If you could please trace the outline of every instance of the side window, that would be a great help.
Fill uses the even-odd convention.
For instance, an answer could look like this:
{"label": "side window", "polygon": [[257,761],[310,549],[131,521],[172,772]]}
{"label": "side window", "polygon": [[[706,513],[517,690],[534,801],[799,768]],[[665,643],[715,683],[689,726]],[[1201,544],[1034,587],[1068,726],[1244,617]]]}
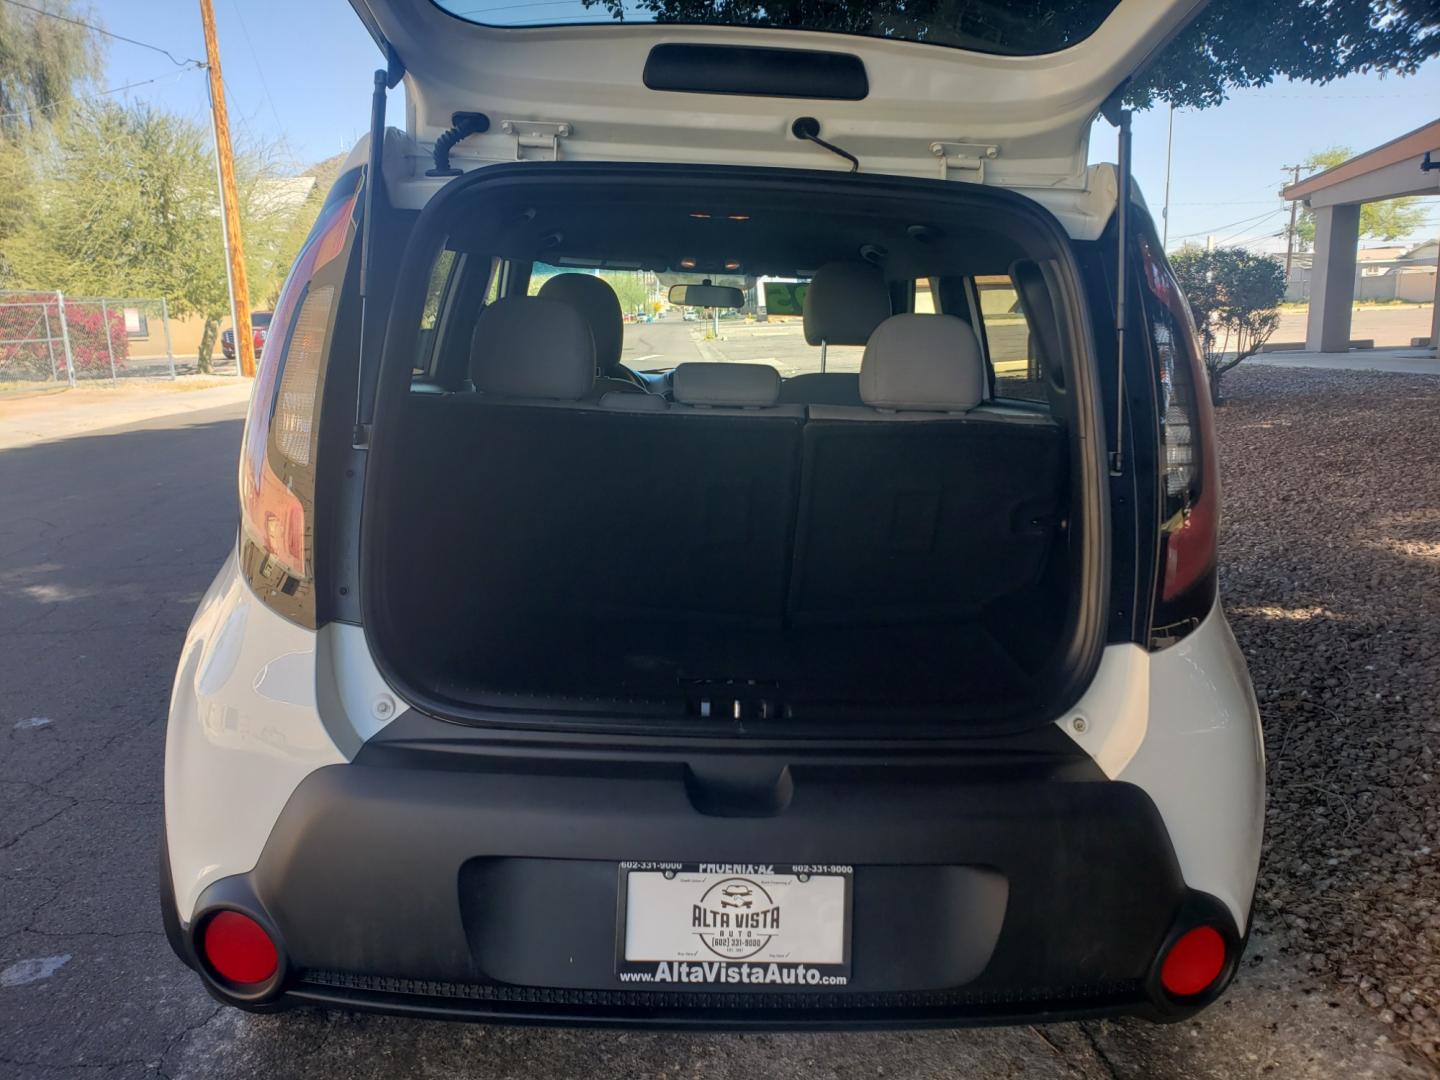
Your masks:
{"label": "side window", "polygon": [[507,265],[503,260],[445,249],[440,252],[431,271],[417,338],[417,357],[411,374],[421,392],[434,392],[438,385],[452,390],[461,387],[467,370],[472,336],[480,311],[499,297]]}
{"label": "side window", "polygon": [[935,314],[940,310],[938,294],[933,281],[929,278],[918,278],[914,284],[913,314]]}
{"label": "side window", "polygon": [[978,275],[975,280],[980,312],[995,378],[995,397],[1040,402],[1048,402],[1036,349],[1015,283],[1008,275]]}
{"label": "side window", "polygon": [[446,247],[439,255],[432,269],[421,319],[421,332],[435,329],[439,318],[440,308],[446,287],[449,282],[456,260],[456,252]]}
{"label": "side window", "polygon": [[421,317],[418,345],[411,378],[428,376],[433,368],[432,361],[444,304],[459,260],[455,251],[446,247],[438,255],[432,267]]}

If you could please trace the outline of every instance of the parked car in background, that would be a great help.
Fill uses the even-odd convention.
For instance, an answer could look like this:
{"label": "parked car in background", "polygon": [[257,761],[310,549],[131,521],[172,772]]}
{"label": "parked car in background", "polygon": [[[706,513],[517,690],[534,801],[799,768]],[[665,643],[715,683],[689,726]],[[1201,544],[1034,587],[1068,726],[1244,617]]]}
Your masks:
{"label": "parked car in background", "polygon": [[[261,356],[267,335],[272,312],[251,312],[252,336],[254,354],[257,361]],[[223,354],[227,360],[235,360],[236,352],[233,327],[222,332],[221,345]]]}

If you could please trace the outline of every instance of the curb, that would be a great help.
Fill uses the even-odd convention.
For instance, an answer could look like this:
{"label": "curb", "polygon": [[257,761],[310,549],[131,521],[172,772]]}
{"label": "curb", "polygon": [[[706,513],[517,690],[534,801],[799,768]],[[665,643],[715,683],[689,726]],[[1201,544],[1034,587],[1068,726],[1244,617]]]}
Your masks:
{"label": "curb", "polygon": [[99,400],[67,401],[64,394],[25,399],[27,404],[43,403],[43,407],[29,410],[18,416],[7,416],[6,403],[0,399],[0,451],[96,433],[137,423],[248,402],[252,383],[248,380],[240,384],[192,390],[166,391],[150,397],[115,402]]}

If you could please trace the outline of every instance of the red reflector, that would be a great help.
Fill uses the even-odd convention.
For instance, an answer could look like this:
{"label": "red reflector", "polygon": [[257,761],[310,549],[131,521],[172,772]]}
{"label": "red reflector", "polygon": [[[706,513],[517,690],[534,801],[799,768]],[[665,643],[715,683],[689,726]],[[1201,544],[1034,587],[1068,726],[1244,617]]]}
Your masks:
{"label": "red reflector", "polygon": [[278,956],[276,947],[262,927],[250,917],[234,911],[222,911],[209,920],[203,931],[202,948],[205,958],[216,973],[224,979],[235,984],[256,984],[268,980],[278,969]]}
{"label": "red reflector", "polygon": [[1161,983],[1166,992],[1175,997],[1185,997],[1200,993],[1210,987],[1222,973],[1226,958],[1225,941],[1214,927],[1203,926],[1188,931],[1177,940],[1167,953],[1161,969]]}

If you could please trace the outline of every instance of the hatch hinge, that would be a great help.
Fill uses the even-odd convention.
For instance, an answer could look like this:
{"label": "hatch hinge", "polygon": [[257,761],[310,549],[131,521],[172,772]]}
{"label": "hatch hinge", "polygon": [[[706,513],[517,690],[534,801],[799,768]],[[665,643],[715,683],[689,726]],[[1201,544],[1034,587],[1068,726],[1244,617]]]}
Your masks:
{"label": "hatch hinge", "polygon": [[561,157],[560,141],[572,134],[572,124],[562,122],[503,120],[500,124],[500,131],[515,138],[515,160],[558,161]]}
{"label": "hatch hinge", "polygon": [[930,151],[940,161],[940,179],[956,179],[979,183],[985,183],[985,165],[999,156],[999,147],[994,145],[936,141],[930,144]]}

